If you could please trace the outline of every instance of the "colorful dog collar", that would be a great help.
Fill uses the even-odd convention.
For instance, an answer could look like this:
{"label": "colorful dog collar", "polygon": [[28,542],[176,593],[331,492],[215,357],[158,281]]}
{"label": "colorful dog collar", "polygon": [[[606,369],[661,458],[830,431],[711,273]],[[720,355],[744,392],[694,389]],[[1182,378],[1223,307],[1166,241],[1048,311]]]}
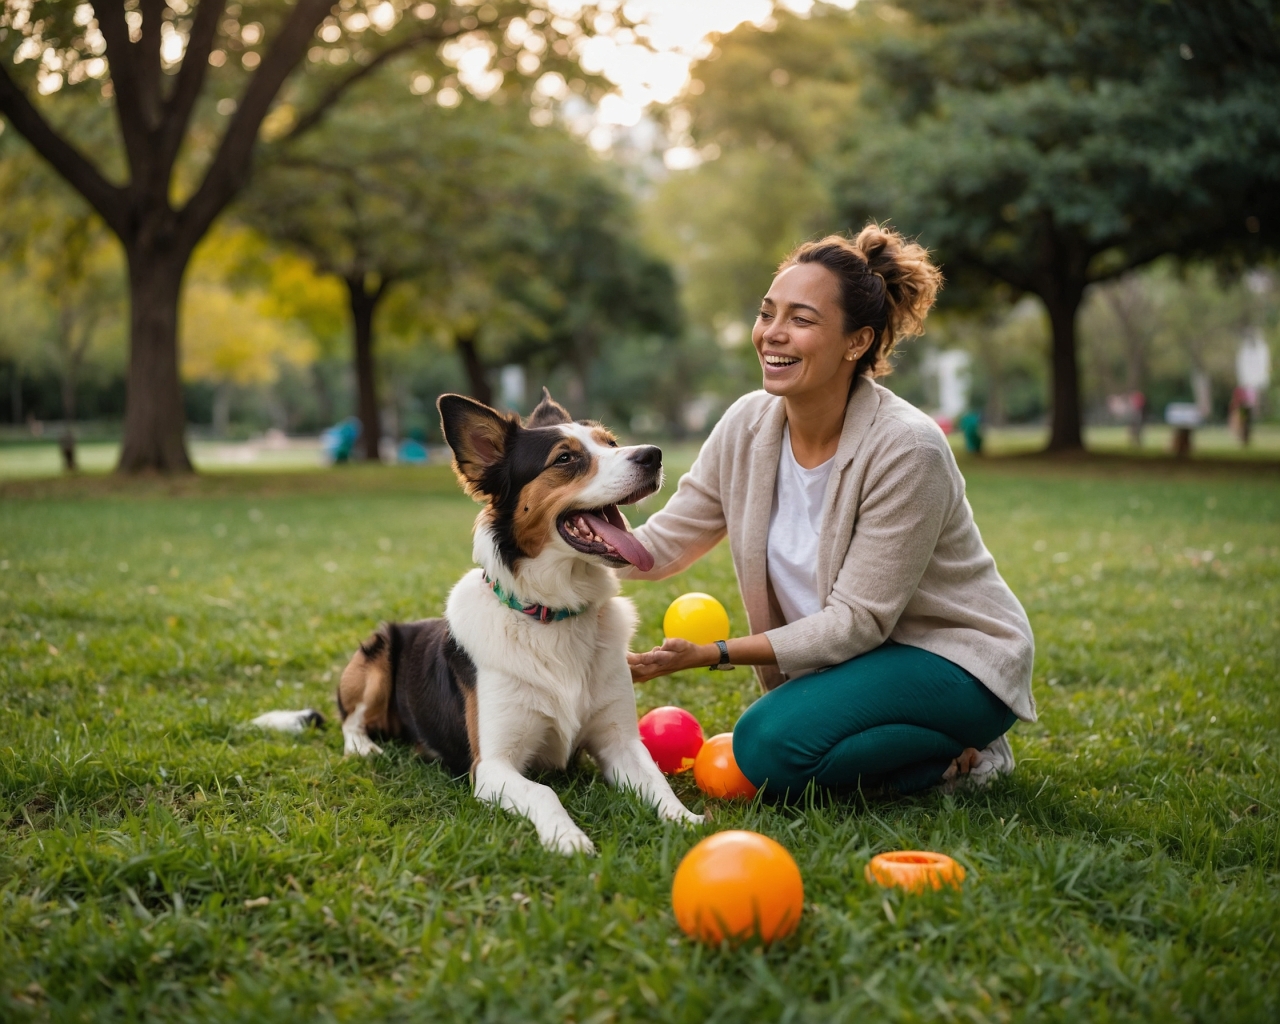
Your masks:
{"label": "colorful dog collar", "polygon": [[541,622],[558,622],[578,615],[585,609],[554,609],[538,603],[526,603],[507,593],[497,581],[491,579],[485,572],[482,577],[498,599],[508,607]]}

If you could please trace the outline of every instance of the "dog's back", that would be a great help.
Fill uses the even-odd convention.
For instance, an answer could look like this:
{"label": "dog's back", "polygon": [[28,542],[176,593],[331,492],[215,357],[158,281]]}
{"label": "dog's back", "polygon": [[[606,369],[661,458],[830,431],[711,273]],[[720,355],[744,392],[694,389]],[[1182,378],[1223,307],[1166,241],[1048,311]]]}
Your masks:
{"label": "dog's back", "polygon": [[475,685],[475,665],[450,634],[446,620],[438,618],[406,623],[385,624],[360,646],[342,674],[337,693],[338,710],[342,720],[345,752],[365,755],[379,751],[371,739],[402,739],[415,747],[423,757],[441,760],[455,776],[470,772],[479,749]]}

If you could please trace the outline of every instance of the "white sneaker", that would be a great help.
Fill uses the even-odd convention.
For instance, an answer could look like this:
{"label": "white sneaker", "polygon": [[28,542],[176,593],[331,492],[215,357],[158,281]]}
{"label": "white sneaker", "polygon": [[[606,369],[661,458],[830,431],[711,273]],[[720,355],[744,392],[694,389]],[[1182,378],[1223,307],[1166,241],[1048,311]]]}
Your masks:
{"label": "white sneaker", "polygon": [[941,789],[950,794],[962,788],[982,788],[999,776],[1010,774],[1015,766],[1015,760],[1006,734],[1003,734],[981,751],[966,749],[951,765],[944,774]]}

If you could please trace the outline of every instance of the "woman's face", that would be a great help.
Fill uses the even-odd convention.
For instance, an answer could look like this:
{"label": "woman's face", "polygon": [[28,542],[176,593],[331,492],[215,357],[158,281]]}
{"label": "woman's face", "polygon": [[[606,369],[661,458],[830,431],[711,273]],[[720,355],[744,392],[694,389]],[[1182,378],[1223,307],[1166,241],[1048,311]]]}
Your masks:
{"label": "woman's face", "polygon": [[869,327],[845,334],[837,277],[821,265],[795,264],[778,273],[762,303],[751,337],[762,367],[764,389],[770,394],[792,398],[829,391],[847,394],[856,360],[875,335]]}

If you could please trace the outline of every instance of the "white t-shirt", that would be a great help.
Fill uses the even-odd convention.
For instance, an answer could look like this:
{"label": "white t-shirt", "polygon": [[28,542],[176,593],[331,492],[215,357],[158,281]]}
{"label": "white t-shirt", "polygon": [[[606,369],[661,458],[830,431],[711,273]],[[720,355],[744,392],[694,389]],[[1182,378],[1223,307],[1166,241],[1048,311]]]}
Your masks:
{"label": "white t-shirt", "polygon": [[802,468],[794,458],[788,425],[784,429],[767,540],[767,571],[781,610],[788,624],[820,612],[823,606],[823,596],[817,593],[818,542],[822,524],[823,502],[833,463],[833,458],[812,469]]}

